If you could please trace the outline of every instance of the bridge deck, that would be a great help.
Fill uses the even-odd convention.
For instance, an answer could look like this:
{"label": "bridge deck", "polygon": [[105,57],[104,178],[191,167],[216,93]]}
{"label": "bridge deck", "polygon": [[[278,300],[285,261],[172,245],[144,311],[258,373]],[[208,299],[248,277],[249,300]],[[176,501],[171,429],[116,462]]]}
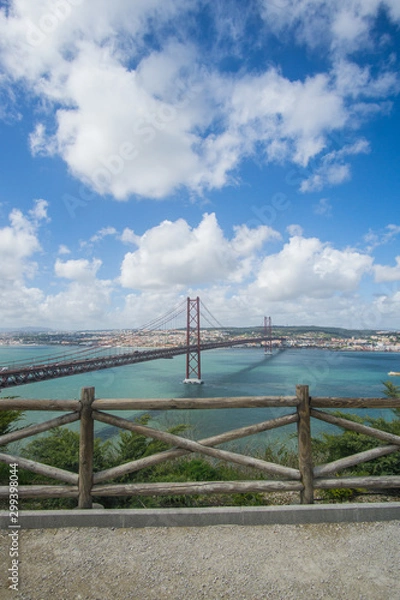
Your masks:
{"label": "bridge deck", "polygon": [[252,337],[250,338],[243,338],[220,342],[207,342],[197,346],[179,346],[140,351],[136,350],[120,354],[112,354],[105,356],[100,354],[90,358],[62,360],[34,365],[21,365],[17,367],[4,368],[0,373],[0,389],[41,381],[75,375],[83,373],[160,359],[166,359],[198,350],[203,351],[240,345],[253,344],[260,344],[267,339],[263,337]]}

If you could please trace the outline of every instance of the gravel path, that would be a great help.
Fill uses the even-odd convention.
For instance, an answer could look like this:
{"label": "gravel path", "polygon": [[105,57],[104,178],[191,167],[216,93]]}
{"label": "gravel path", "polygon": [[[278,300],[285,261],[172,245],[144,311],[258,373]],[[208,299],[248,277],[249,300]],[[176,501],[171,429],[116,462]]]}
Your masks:
{"label": "gravel path", "polygon": [[0,531],[3,570],[0,574],[0,598],[20,600],[165,600],[227,599],[232,600],[328,600],[400,600],[400,521],[373,523],[356,523],[312,525],[222,526],[194,528],[105,529],[101,528],[21,530],[19,540],[20,558],[19,591],[8,590],[6,566],[9,546],[7,531]]}

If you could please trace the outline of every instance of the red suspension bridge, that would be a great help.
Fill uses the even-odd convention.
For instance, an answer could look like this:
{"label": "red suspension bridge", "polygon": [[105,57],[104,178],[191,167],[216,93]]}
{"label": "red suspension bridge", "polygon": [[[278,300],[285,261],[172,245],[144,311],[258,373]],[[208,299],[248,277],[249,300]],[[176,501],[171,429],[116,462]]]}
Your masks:
{"label": "red suspension bridge", "polygon": [[[0,389],[41,381],[80,374],[109,368],[161,359],[168,359],[180,355],[186,355],[186,372],[185,383],[202,383],[201,374],[201,352],[207,350],[249,344],[263,344],[266,352],[270,352],[272,343],[271,324],[270,317],[264,319],[264,327],[261,335],[244,336],[236,338],[230,336],[205,306],[198,297],[194,299],[189,298],[166,314],[150,322],[135,332],[142,332],[159,331],[167,327],[168,323],[175,322],[180,315],[186,313],[186,320],[185,343],[172,346],[141,350],[130,347],[119,348],[102,345],[92,346],[65,353],[61,356],[47,356],[37,364],[17,363],[7,366],[0,367]],[[209,326],[219,330],[220,340],[202,341],[200,319],[205,320]]]}

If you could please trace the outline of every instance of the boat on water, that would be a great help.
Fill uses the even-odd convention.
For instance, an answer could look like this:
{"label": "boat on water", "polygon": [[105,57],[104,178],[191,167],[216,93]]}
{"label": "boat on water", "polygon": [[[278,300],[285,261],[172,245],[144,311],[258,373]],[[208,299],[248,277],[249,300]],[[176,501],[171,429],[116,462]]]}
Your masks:
{"label": "boat on water", "polygon": [[387,374],[390,376],[400,376],[400,372],[397,372],[391,371]]}

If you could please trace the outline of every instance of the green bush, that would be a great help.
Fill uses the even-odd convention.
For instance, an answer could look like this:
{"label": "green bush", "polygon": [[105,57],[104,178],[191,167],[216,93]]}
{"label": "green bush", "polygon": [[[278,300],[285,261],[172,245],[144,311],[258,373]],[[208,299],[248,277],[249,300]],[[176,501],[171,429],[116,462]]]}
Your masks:
{"label": "green bush", "polygon": [[[28,444],[23,450],[22,455],[32,460],[77,473],[79,469],[79,433],[65,428],[54,428],[48,435],[36,439]],[[110,442],[102,442],[99,438],[95,438],[94,443],[93,468],[95,472],[108,467],[110,463]]]}
{"label": "green bush", "polygon": [[23,415],[22,411],[12,410],[8,410],[4,411],[0,411],[0,436],[4,435],[16,429],[15,425],[22,419]]}

